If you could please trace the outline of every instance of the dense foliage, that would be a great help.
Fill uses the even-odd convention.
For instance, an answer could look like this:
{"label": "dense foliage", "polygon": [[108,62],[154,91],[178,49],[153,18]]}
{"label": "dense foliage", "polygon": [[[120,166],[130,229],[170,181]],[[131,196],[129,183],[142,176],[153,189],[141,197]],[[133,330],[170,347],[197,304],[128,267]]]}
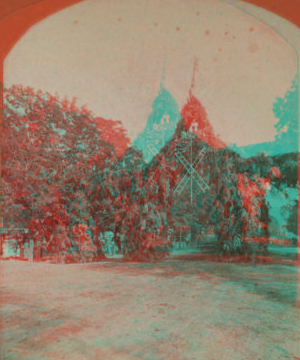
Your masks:
{"label": "dense foliage", "polygon": [[[182,118],[176,125],[159,147],[156,155],[152,154],[150,162],[145,163],[144,152],[129,146],[129,140],[121,122],[96,117],[85,108],[78,108],[75,101],[61,100],[56,96],[20,86],[14,86],[4,91],[4,106],[2,170],[3,218],[6,227],[29,229],[28,236],[36,242],[43,241],[52,252],[78,249],[87,242],[93,243],[101,255],[101,239],[105,232],[110,232],[120,251],[130,256],[149,248],[150,243],[166,242],[184,229],[192,244],[197,242],[197,235],[200,229],[212,227],[217,238],[217,253],[222,254],[243,254],[251,252],[250,246],[240,240],[244,237],[263,238],[262,244],[268,244],[270,221],[269,207],[266,195],[271,183],[278,187],[284,179],[296,187],[295,169],[296,163],[286,163],[280,158],[274,159],[261,155],[246,160],[228,148],[216,137],[200,102],[192,95],[182,111]],[[290,232],[295,232],[295,219],[290,217],[287,225]],[[153,114],[148,131],[153,126],[157,131],[159,127]],[[159,116],[169,121],[159,103]],[[193,131],[193,126],[198,120],[197,131]],[[175,119],[178,114],[171,103]]]}

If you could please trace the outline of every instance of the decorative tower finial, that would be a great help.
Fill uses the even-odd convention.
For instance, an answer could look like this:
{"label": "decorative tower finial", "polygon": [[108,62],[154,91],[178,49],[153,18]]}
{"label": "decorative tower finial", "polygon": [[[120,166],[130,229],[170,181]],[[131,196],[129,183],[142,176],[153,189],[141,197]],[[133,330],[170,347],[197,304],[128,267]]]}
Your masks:
{"label": "decorative tower finial", "polygon": [[192,92],[195,86],[195,78],[196,72],[198,65],[197,57],[195,55],[193,70],[193,72],[191,86],[189,92],[190,97],[192,96]]}
{"label": "decorative tower finial", "polygon": [[164,50],[164,55],[163,68],[161,81],[160,85],[161,89],[163,88],[163,84],[165,80],[166,63],[166,50]]}

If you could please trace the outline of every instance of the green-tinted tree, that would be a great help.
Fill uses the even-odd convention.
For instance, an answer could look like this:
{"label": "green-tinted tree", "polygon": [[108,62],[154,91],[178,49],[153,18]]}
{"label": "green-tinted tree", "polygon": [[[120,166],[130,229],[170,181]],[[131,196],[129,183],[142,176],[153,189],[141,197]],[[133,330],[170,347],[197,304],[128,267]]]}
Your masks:
{"label": "green-tinted tree", "polygon": [[292,87],[288,90],[283,98],[277,97],[275,102],[273,106],[273,112],[278,121],[275,125],[277,131],[276,140],[282,146],[286,148],[287,152],[294,151],[298,151],[298,138],[299,106],[299,87],[298,76],[297,74],[292,83]]}

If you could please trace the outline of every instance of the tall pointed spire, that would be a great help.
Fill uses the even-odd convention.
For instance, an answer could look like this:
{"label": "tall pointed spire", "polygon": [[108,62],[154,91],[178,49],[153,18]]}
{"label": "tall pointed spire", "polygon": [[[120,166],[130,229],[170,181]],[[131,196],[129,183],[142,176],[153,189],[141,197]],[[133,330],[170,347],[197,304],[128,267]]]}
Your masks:
{"label": "tall pointed spire", "polygon": [[182,108],[181,115],[185,125],[185,128],[191,131],[198,136],[199,139],[205,142],[210,145],[214,148],[219,149],[226,146],[216,135],[208,119],[208,116],[206,110],[202,104],[195,96],[193,93],[195,86],[195,81],[198,64],[197,58],[195,56],[194,62],[192,79],[190,88],[189,93],[189,98],[186,103]]}

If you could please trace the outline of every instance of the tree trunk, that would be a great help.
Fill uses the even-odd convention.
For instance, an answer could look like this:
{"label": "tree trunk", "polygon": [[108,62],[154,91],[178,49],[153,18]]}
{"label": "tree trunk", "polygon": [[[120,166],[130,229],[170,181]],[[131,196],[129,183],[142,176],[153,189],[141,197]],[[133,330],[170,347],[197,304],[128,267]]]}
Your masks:
{"label": "tree trunk", "polygon": [[99,239],[101,231],[100,230],[95,232],[96,239],[95,239],[97,250],[97,256],[102,256],[103,254],[102,245],[100,240]]}
{"label": "tree trunk", "polygon": [[196,243],[197,239],[197,224],[194,222],[192,222],[190,226],[191,238],[191,243],[193,247]]}

